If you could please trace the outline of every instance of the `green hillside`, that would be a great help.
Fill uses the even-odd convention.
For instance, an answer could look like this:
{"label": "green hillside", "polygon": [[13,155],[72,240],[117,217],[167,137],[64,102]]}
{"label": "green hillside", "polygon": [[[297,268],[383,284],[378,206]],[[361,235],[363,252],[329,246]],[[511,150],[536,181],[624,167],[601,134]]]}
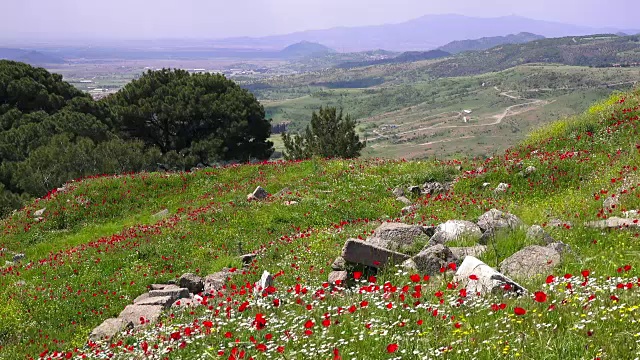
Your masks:
{"label": "green hillside", "polygon": [[486,50],[504,44],[519,44],[526,43],[531,41],[544,39],[544,36],[523,32],[516,34],[511,34],[506,36],[486,37],[478,39],[468,40],[462,40],[454,41],[439,48],[441,50],[454,54],[469,51],[477,51]]}
{"label": "green hillside", "polygon": [[[393,160],[320,160],[242,165],[177,173],[146,173],[99,177],[68,183],[63,189],[32,203],[2,222],[0,286],[0,359],[42,358],[299,359],[415,359],[439,357],[450,359],[544,358],[563,359],[626,359],[640,356],[638,324],[640,301],[638,228],[632,214],[623,229],[593,229],[584,223],[620,216],[640,207],[639,148],[640,91],[618,93],[592,107],[583,115],[554,122],[529,134],[523,142],[489,159],[463,159],[444,162],[412,162]],[[428,276],[390,266],[371,277],[352,271],[353,288],[334,287],[326,282],[332,263],[348,238],[367,238],[382,222],[395,221],[426,226],[455,219],[476,221],[486,211],[494,208],[517,215],[527,225],[540,224],[551,237],[570,246],[556,266],[537,276],[516,277],[530,293],[520,297],[498,292],[477,297],[453,281],[453,263]],[[115,316],[153,284],[175,280],[186,272],[206,276],[225,267],[235,268],[230,281],[216,296],[202,298],[198,307],[177,306],[165,311],[157,323],[123,333],[109,341],[86,342],[91,330],[106,319]],[[479,258],[493,267],[520,249],[539,242],[525,235],[526,229],[499,233]],[[402,214],[403,203],[396,200],[391,189],[435,181],[453,181],[450,191],[436,195],[406,195],[419,207]],[[254,294],[253,286],[264,270],[276,275],[268,294]],[[246,195],[260,185],[273,195],[262,201],[247,201]],[[250,252],[258,255],[248,268],[242,270],[239,255]],[[464,238],[445,244],[450,247],[472,245]],[[504,182],[503,192],[492,190]]]}

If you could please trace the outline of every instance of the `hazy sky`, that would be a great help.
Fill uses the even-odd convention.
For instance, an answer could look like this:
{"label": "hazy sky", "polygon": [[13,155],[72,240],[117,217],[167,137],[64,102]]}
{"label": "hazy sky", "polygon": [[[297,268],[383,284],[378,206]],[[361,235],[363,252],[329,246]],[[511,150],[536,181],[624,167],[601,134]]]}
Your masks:
{"label": "hazy sky", "polygon": [[301,30],[318,29],[340,26],[370,25],[400,22],[428,14],[451,13],[484,17],[498,16],[515,14],[538,19],[601,27],[638,28],[640,13],[640,0],[531,0],[524,2],[520,0],[279,0],[0,0],[0,37],[5,39],[34,38],[127,38],[134,39],[191,37],[196,38],[216,38],[236,36],[260,36],[285,33]]}

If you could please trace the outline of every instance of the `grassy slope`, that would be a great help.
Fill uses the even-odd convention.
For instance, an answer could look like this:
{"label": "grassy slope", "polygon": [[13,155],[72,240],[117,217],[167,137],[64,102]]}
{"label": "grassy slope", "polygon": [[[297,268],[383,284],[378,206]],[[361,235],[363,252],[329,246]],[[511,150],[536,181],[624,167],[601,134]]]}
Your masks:
{"label": "grassy slope", "polygon": [[[3,222],[0,247],[26,254],[26,262],[0,269],[0,357],[9,359],[42,354],[107,356],[110,352],[121,358],[144,358],[142,347],[147,342],[150,353],[175,358],[228,358],[235,351],[246,351],[246,358],[319,358],[368,359],[444,357],[449,358],[634,358],[640,351],[637,319],[640,307],[637,261],[640,245],[635,231],[603,232],[584,228],[579,224],[640,207],[640,190],[634,185],[613,213],[602,213],[602,198],[616,189],[624,178],[638,182],[640,155],[637,145],[640,92],[617,95],[580,117],[556,122],[531,134],[525,142],[488,161],[464,160],[461,164],[468,171],[483,165],[487,172],[455,173],[451,163],[311,160],[306,162],[235,166],[183,174],[142,174],[92,179],[69,185],[69,190],[37,202]],[[402,221],[427,225],[455,218],[472,220],[489,208],[505,209],[521,217],[527,224],[546,224],[552,217],[572,222],[573,226],[546,229],[556,238],[570,244],[575,251],[553,273],[558,279],[547,285],[546,276],[520,280],[532,291],[545,291],[548,301],[539,304],[529,297],[514,299],[499,296],[476,299],[462,297],[449,274],[413,283],[407,274],[390,269],[378,276],[377,287],[364,287],[365,291],[331,293],[323,285],[331,264],[347,237],[365,236],[382,221],[397,217],[402,206],[389,193],[394,186],[418,184],[432,178],[443,180],[449,173],[460,177],[452,193],[445,197],[415,199],[424,207]],[[123,336],[112,345],[85,346],[88,333],[104,319],[116,315],[151,283],[168,281],[187,271],[207,274],[228,266],[238,266],[237,254],[257,250],[260,255],[251,269],[234,278],[230,294],[207,301],[209,306],[191,310],[172,310],[159,327]],[[528,243],[520,231],[498,240],[496,248],[482,256],[492,266]],[[256,300],[245,286],[257,280],[264,269],[277,274],[275,295]],[[259,203],[247,203],[244,196],[259,184],[274,193],[287,186],[292,194]],[[483,182],[512,184],[507,194],[498,197],[482,187]],[[258,331],[251,323],[258,312],[267,317],[267,328]],[[518,163],[539,169],[529,179],[520,176]],[[171,217],[157,222],[150,215],[166,207]],[[29,214],[46,206],[43,223],[34,221]],[[517,305],[528,311],[524,316],[513,315]],[[297,206],[284,206],[284,199],[300,200]],[[492,311],[492,304],[505,303],[504,310]],[[237,310],[245,302],[250,306],[244,311]],[[5,251],[0,260],[11,260]],[[586,280],[580,272],[589,269]],[[574,274],[569,281],[562,275]]]}

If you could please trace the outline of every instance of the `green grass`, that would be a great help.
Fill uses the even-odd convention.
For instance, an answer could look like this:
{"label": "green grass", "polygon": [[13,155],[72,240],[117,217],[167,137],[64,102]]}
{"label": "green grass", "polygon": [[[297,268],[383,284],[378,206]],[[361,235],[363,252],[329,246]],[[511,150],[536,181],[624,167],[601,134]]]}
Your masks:
{"label": "green grass", "polygon": [[[579,116],[558,121],[529,134],[523,142],[487,160],[462,158],[458,161],[321,160],[233,166],[186,173],[150,173],[90,179],[68,184],[68,191],[40,200],[2,222],[0,265],[16,252],[26,253],[25,262],[0,268],[0,359],[37,358],[41,353],[91,357],[144,358],[143,344],[148,344],[149,357],[174,359],[227,358],[235,351],[246,351],[245,358],[324,358],[363,359],[415,358],[480,359],[511,358],[624,359],[637,357],[640,352],[638,325],[640,294],[637,259],[640,249],[637,230],[593,230],[582,224],[640,207],[638,129],[640,91],[616,95]],[[474,220],[491,207],[517,214],[526,224],[547,224],[552,218],[573,223],[569,227],[545,228],[552,236],[573,248],[558,267],[535,278],[515,279],[532,292],[543,291],[548,299],[541,303],[528,296],[516,298],[496,294],[483,297],[462,296],[449,272],[416,282],[400,269],[388,268],[376,275],[377,288],[362,278],[353,292],[324,286],[332,263],[348,237],[366,237],[383,221],[397,221],[432,226],[450,219]],[[240,265],[239,254],[254,251],[259,254],[256,263],[233,278],[225,295],[207,300],[207,305],[192,309],[172,309],[162,317],[162,325],[121,335],[112,342],[88,346],[86,340],[91,329],[119,312],[152,283],[167,282],[188,271],[204,275]],[[390,194],[393,187],[458,179],[448,196],[413,198],[421,207],[414,215],[400,218],[401,204]],[[531,242],[522,231],[500,234],[481,258],[492,267]],[[276,275],[275,292],[265,298],[253,297],[251,287],[265,269]],[[617,189],[624,179],[636,179],[614,212],[602,212],[602,199]],[[293,194],[260,202],[246,202],[246,196],[259,184],[273,194],[287,187]],[[490,190],[501,181],[512,185],[508,192],[497,196]],[[253,323],[258,312],[267,319],[266,328],[257,331]],[[30,214],[46,206],[43,222],[37,222]],[[159,221],[151,215],[167,207],[170,216]],[[538,170],[526,178],[520,171],[531,164]],[[300,203],[288,207],[284,201],[293,198]],[[516,306],[527,310],[525,315],[515,315]],[[547,275],[555,275],[555,281],[547,283]],[[590,271],[586,282],[581,271]],[[245,301],[249,308],[239,311]],[[475,173],[482,166],[487,172]]]}

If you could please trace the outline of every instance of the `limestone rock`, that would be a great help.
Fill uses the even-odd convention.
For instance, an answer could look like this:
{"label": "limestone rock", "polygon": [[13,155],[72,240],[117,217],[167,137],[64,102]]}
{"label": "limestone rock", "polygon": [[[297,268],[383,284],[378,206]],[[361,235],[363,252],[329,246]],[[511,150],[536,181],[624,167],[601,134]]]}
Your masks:
{"label": "limestone rock", "polygon": [[541,243],[548,244],[554,243],[555,241],[541,226],[537,225],[533,225],[528,229],[526,234],[526,238],[532,241],[536,241]]}
{"label": "limestone rock", "polygon": [[180,277],[178,282],[180,287],[188,289],[190,293],[197,294],[204,290],[204,283],[202,278],[194,274],[190,273],[186,273]]}
{"label": "limestone rock", "polygon": [[33,215],[35,218],[40,217],[43,215],[46,210],[46,208],[41,208],[43,209],[38,210],[33,213]]}
{"label": "limestone rock", "polygon": [[298,201],[293,201],[293,200],[291,201],[285,201],[284,204],[286,206],[290,206],[297,205],[298,203]]}
{"label": "limestone rock", "polygon": [[374,245],[366,242],[355,239],[350,239],[346,241],[342,251],[342,257],[348,262],[360,264],[377,268],[383,267],[389,263],[397,264],[401,264],[410,257],[409,256],[383,248]]}
{"label": "limestone rock", "polygon": [[15,254],[12,259],[13,262],[15,263],[23,260],[24,258],[25,260],[25,254],[21,253],[17,254]]}
{"label": "limestone rock", "polygon": [[503,261],[500,266],[500,270],[507,275],[515,277],[531,277],[537,275],[546,274],[552,271],[553,268],[561,262],[561,254],[553,247],[545,247],[536,245],[532,245],[524,248]]}
{"label": "limestone rock", "polygon": [[512,214],[508,213],[495,209],[491,209],[479,217],[477,223],[480,228],[485,231],[490,228],[497,229],[508,229],[515,230],[522,226],[523,224],[519,218]]}
{"label": "limestone rock", "polygon": [[483,245],[478,245],[470,247],[455,247],[449,248],[455,258],[456,258],[460,261],[464,260],[465,257],[469,256],[478,257],[482,255],[487,250],[487,246]]}
{"label": "limestone rock", "polygon": [[497,193],[502,193],[506,192],[509,188],[509,184],[505,183],[501,183],[494,189],[494,193],[499,194]]}
{"label": "limestone rock", "polygon": [[428,247],[412,258],[411,259],[415,265],[417,270],[423,274],[434,275],[439,273],[441,268],[445,267],[446,268],[449,263],[453,263],[457,260],[449,248],[441,244],[438,244],[433,246]]}
{"label": "limestone rock", "polygon": [[129,321],[119,318],[110,318],[105,320],[102,324],[97,327],[90,333],[89,337],[91,341],[107,340],[111,338],[117,334],[127,329],[133,328],[133,323]]}
{"label": "limestone rock", "polygon": [[170,307],[174,300],[173,300],[171,296],[161,296],[159,297],[150,297],[144,298],[138,301],[134,301],[135,306],[136,305],[147,305],[145,306],[154,305],[159,305],[163,307],[163,308],[167,308]]}
{"label": "limestone rock", "polygon": [[467,290],[468,296],[477,294],[482,295],[487,294],[504,292],[505,290],[514,292],[518,294],[523,294],[527,292],[525,288],[515,282],[506,276],[497,271],[473,256],[467,256],[458,268],[453,281],[458,282]]}
{"label": "limestone rock", "polygon": [[391,192],[397,197],[403,197],[405,194],[403,189],[398,187]]}
{"label": "limestone rock", "polygon": [[407,188],[407,191],[410,193],[416,194],[416,195],[420,194],[421,191],[419,186],[411,186]]}
{"label": "limestone rock", "polygon": [[396,200],[401,202],[405,204],[406,205],[412,205],[412,201],[407,198],[403,196],[400,196],[396,198]]}
{"label": "limestone rock", "polygon": [[242,262],[244,266],[248,266],[251,265],[251,264],[257,256],[257,254],[249,253],[251,254],[247,254],[240,256]]}
{"label": "limestone rock", "polygon": [[436,227],[435,233],[431,238],[429,242],[431,244],[442,244],[464,238],[476,240],[480,239],[482,235],[482,232],[479,226],[469,221],[459,220],[450,220]]}
{"label": "limestone rock", "polygon": [[206,276],[204,280],[204,290],[205,294],[214,295],[221,291],[226,283],[228,278],[233,275],[229,269],[225,268],[218,272],[210,275]]}
{"label": "limestone rock", "polygon": [[273,284],[274,279],[272,275],[267,271],[265,270],[262,275],[259,281],[255,283],[254,289],[254,293],[258,293],[256,294],[262,293],[263,295],[266,293],[266,289],[274,285]]}
{"label": "limestone rock", "polygon": [[433,195],[445,193],[448,191],[449,186],[445,185],[439,182],[428,182],[424,184],[423,185],[423,193]]}
{"label": "limestone rock", "polygon": [[529,166],[524,170],[524,174],[526,175],[530,175],[536,172],[538,170],[533,166]]}
{"label": "limestone rock", "polygon": [[156,290],[175,289],[179,289],[179,287],[177,285],[173,284],[151,284],[150,286],[150,290]]}
{"label": "limestone rock", "polygon": [[333,271],[329,273],[328,278],[328,282],[333,284],[339,281],[343,284],[348,280],[348,275],[347,271]]}
{"label": "limestone rock", "polygon": [[414,212],[419,209],[419,205],[414,205],[407,206],[401,209],[401,213],[404,215],[406,215]]}
{"label": "limestone rock", "polygon": [[614,209],[617,207],[618,207],[620,201],[618,196],[610,196],[603,200],[603,207],[605,210]]}
{"label": "limestone rock", "polygon": [[168,296],[174,301],[180,298],[185,298],[189,297],[189,290],[185,288],[168,288],[170,289],[154,290],[149,291],[149,297],[161,297]]}
{"label": "limestone rock", "polygon": [[133,302],[134,304],[145,300],[150,298],[150,296],[148,292],[142,294],[133,300]]}
{"label": "limestone rock", "polygon": [[341,271],[346,269],[346,263],[345,259],[341,257],[337,257],[334,261],[331,266],[332,270],[339,271]]}
{"label": "limestone rock", "polygon": [[591,228],[608,229],[622,229],[631,228],[636,229],[640,227],[640,222],[634,222],[634,219],[628,219],[616,217],[611,217],[605,220],[588,222],[584,225]]}
{"label": "limestone rock", "polygon": [[260,186],[258,186],[254,191],[253,193],[248,195],[247,198],[249,200],[262,200],[266,199],[269,195],[269,193],[264,189]]}
{"label": "limestone rock", "polygon": [[127,323],[132,323],[134,328],[138,328],[146,325],[151,323],[155,323],[161,315],[163,310],[163,306],[159,305],[134,305],[127,305],[124,310],[119,314],[119,318]]}
{"label": "limestone rock", "polygon": [[426,240],[427,237],[421,226],[412,225],[400,223],[382,223],[374,232],[371,239],[366,241],[370,242],[375,245],[392,250],[396,250],[412,246],[416,240],[422,239]]}
{"label": "limestone rock", "polygon": [[156,219],[161,219],[166,217],[169,215],[169,211],[168,209],[164,209],[152,215],[153,218]]}

